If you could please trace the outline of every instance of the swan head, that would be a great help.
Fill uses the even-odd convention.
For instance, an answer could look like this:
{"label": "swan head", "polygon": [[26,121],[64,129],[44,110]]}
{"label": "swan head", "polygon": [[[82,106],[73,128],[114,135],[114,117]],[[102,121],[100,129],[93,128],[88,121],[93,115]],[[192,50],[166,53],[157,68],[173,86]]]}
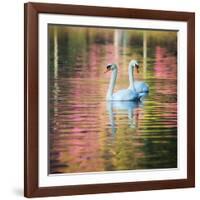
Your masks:
{"label": "swan head", "polygon": [[106,73],[110,71],[117,70],[117,65],[115,64],[108,64],[106,67],[106,69],[104,73]]}
{"label": "swan head", "polygon": [[131,60],[129,64],[130,67],[135,68],[136,68],[136,69],[139,74],[139,65],[137,61],[135,60]]}

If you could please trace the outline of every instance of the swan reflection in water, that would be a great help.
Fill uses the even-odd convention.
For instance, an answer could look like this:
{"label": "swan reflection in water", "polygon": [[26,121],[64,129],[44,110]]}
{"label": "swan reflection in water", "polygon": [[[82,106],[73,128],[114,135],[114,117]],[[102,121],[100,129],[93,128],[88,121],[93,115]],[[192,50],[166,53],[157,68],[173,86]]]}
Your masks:
{"label": "swan reflection in water", "polygon": [[125,121],[122,123],[126,123],[127,124],[129,128],[136,129],[138,126],[138,122],[140,110],[141,107],[142,109],[144,104],[143,101],[107,101],[107,110],[109,117],[109,123],[111,127],[113,137],[115,134],[117,129],[117,125],[115,121],[116,120],[116,116],[119,115],[121,119],[122,116],[123,117]]}

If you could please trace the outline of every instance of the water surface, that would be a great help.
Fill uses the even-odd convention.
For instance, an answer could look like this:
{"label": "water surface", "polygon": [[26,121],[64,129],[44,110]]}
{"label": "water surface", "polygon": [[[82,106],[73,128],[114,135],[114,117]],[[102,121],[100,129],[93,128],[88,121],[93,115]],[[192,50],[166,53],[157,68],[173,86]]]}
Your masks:
{"label": "water surface", "polygon": [[[177,81],[176,32],[139,30],[128,30],[75,27],[49,25],[49,87],[48,91],[49,95],[49,174],[64,173],[89,172],[123,170],[148,169],[173,168],[177,167]],[[140,74],[133,73],[137,80],[143,80],[149,84],[150,88],[150,92],[143,102],[106,102],[105,98],[110,78],[110,74],[103,74],[106,64],[113,62],[119,64],[119,71],[115,90],[123,89],[128,87],[128,64],[131,59],[136,59],[140,64]]]}

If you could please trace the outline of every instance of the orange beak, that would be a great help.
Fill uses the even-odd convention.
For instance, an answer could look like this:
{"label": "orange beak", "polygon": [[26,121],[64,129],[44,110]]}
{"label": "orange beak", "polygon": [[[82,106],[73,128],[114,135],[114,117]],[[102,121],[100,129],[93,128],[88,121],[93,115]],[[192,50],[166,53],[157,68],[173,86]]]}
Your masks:
{"label": "orange beak", "polygon": [[107,69],[103,72],[106,73],[110,71],[110,69]]}

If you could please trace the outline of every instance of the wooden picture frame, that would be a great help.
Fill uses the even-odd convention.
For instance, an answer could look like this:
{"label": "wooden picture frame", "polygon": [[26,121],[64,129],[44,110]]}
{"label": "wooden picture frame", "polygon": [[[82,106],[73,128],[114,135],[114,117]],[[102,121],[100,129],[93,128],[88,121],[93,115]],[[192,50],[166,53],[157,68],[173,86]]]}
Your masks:
{"label": "wooden picture frame", "polygon": [[[24,47],[25,51],[24,60],[24,120],[24,187],[24,195],[27,197],[40,197],[47,196],[70,195],[91,194],[98,193],[121,192],[177,188],[190,187],[194,187],[195,183],[195,14],[187,12],[164,11],[139,9],[117,8],[99,7],[87,6],[54,4],[34,3],[25,3],[24,41],[25,41]],[[180,22],[186,22],[187,26],[187,154],[185,157],[187,164],[187,178],[168,180],[154,180],[129,182],[94,184],[71,185],[39,187],[39,130],[39,104],[38,100],[39,90],[39,79],[38,75],[39,69],[39,55],[38,57],[39,39],[38,33],[39,29],[39,14],[44,14],[89,16],[118,18],[127,19],[138,19],[175,21]]]}

